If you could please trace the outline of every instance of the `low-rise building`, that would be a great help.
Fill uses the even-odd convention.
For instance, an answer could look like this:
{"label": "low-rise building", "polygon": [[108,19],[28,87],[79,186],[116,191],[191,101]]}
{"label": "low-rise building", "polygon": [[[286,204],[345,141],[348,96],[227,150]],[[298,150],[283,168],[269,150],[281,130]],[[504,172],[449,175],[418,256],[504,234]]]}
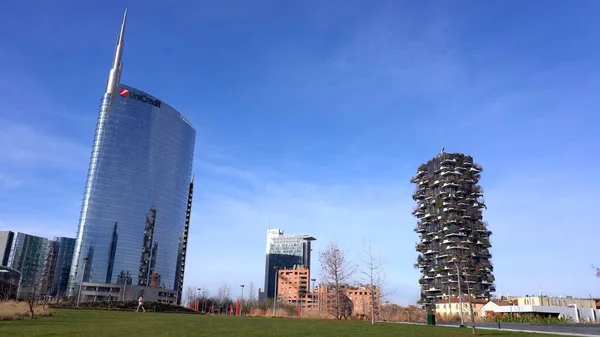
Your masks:
{"label": "low-rise building", "polygon": [[596,308],[596,301],[593,299],[574,298],[570,296],[564,297],[534,296],[526,296],[524,297],[510,298],[506,300],[492,300],[482,307],[480,311],[481,315],[486,317],[491,316],[531,316],[556,317],[561,317],[570,319],[573,323],[586,322],[599,322],[600,310]]}
{"label": "low-rise building", "polygon": [[[347,285],[343,285],[341,288],[340,300],[342,309],[347,315],[358,316],[365,315],[371,317],[371,308],[372,298],[375,302],[375,315],[378,316],[381,306],[381,295],[379,289],[373,287],[373,295],[369,286],[361,285],[357,286]],[[336,303],[337,299],[334,288],[330,285],[320,284],[315,290],[318,303],[316,305],[319,311],[333,313],[337,310]]]}
{"label": "low-rise building", "polygon": [[464,320],[470,320],[471,306],[472,303],[474,316],[478,321],[481,317],[481,310],[488,301],[483,299],[472,298],[470,303],[468,295],[461,298],[455,297],[440,299],[436,304],[436,314],[440,315],[442,318],[447,319],[460,318],[461,312]]}
{"label": "low-rise building", "polygon": [[80,301],[85,302],[114,301],[137,301],[140,295],[144,295],[144,300],[149,302],[153,301],[165,303],[176,304],[177,301],[178,291],[164,288],[160,288],[140,286],[133,286],[129,284],[113,284],[99,283],[83,282],[81,290]]}

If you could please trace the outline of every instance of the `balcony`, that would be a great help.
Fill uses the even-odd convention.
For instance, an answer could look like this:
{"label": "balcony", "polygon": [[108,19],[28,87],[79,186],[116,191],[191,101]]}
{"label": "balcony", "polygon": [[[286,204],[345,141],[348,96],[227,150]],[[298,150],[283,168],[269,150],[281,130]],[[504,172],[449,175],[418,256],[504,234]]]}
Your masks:
{"label": "balcony", "polygon": [[424,291],[429,292],[438,292],[442,290],[434,287],[432,287]]}
{"label": "balcony", "polygon": [[431,185],[431,186],[435,186],[439,185],[440,181],[439,180],[435,180]]}
{"label": "balcony", "polygon": [[458,245],[454,246],[449,246],[446,248],[447,250],[456,249],[465,250],[469,250],[469,248],[464,246]]}
{"label": "balcony", "polygon": [[450,237],[455,236],[464,237],[462,236],[466,237],[467,235],[465,233],[461,232],[458,232],[454,233],[450,233],[445,235],[445,237]]}
{"label": "balcony", "polygon": [[448,183],[444,183],[442,186],[443,188],[448,187],[458,187],[459,185],[453,182],[446,182]]}
{"label": "balcony", "polygon": [[417,193],[412,196],[413,200],[423,200],[425,197],[425,195],[421,193]]}

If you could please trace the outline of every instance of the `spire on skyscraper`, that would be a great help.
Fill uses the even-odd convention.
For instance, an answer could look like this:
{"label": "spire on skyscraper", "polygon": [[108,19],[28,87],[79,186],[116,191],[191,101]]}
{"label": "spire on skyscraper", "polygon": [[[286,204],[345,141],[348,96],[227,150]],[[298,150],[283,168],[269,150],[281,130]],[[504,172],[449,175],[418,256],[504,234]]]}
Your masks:
{"label": "spire on skyscraper", "polygon": [[117,91],[117,87],[119,86],[122,69],[122,54],[124,46],[124,38],[127,16],[127,8],[125,11],[119,36],[118,37],[112,67],[110,71],[106,89],[106,93],[111,95],[111,106],[112,104],[112,99]]}

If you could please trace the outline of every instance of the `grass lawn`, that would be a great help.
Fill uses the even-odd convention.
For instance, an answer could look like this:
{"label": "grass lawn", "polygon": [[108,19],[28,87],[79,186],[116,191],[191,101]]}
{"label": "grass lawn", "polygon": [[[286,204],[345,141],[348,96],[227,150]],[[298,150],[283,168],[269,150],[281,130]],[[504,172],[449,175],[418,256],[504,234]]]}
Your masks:
{"label": "grass lawn", "polygon": [[[252,336],[271,336],[275,337],[294,336],[373,336],[381,337],[390,336],[424,336],[428,337],[445,336],[471,336],[471,329],[463,328],[433,327],[413,325],[382,323],[371,326],[369,322],[316,320],[285,318],[206,316],[191,314],[145,313],[105,311],[57,309],[53,317],[14,321],[0,321],[0,336],[84,336],[88,337],[103,336]],[[480,330],[478,334],[489,336],[495,335],[540,337],[551,335],[516,333],[502,331]]]}

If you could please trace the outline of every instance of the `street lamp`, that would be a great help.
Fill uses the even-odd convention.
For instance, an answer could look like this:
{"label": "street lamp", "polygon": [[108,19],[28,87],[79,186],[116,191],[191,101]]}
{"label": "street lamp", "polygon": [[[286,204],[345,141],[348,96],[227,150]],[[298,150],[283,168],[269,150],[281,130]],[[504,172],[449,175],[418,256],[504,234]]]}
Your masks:
{"label": "street lamp", "polygon": [[244,284],[240,285],[241,289],[241,295],[240,304],[240,308],[239,315],[242,316],[243,308],[243,297],[244,285],[242,285]]}
{"label": "street lamp", "polygon": [[87,263],[89,259],[90,258],[86,256],[85,258],[84,256],[84,263],[81,277],[79,287],[78,295],[77,300],[77,305],[75,306],[79,307],[80,300],[82,288],[82,285],[86,267],[87,267]]}

